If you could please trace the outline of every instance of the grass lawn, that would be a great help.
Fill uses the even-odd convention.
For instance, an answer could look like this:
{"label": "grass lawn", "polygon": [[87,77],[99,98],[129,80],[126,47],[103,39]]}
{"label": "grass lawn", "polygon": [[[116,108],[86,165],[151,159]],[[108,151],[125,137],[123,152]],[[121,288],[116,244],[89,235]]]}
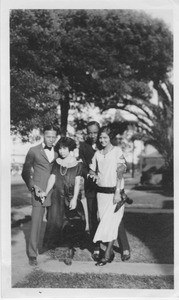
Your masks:
{"label": "grass lawn", "polygon": [[135,289],[173,289],[174,287],[173,276],[163,276],[159,277],[155,276],[133,276],[110,274],[73,274],[51,273],[46,273],[41,271],[35,270],[32,274],[27,277],[24,281],[20,282],[13,287],[16,288],[106,288]]}

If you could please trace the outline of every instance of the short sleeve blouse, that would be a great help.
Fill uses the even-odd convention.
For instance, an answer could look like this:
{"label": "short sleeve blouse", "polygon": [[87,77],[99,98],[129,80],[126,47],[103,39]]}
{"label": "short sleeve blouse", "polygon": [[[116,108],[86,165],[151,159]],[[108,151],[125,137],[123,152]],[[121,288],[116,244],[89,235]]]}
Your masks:
{"label": "short sleeve blouse", "polygon": [[126,164],[124,156],[122,151],[120,148],[115,146],[105,156],[102,151],[96,151],[92,159],[92,163],[90,165],[90,169],[98,174],[98,180],[97,184],[100,186],[115,186],[116,184],[116,173],[118,165],[119,164]]}

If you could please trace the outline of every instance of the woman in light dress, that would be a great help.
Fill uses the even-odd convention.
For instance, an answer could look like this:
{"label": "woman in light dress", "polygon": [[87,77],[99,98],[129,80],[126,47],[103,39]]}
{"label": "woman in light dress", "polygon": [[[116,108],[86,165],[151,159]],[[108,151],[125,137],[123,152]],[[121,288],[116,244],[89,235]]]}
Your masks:
{"label": "woman in light dress", "polygon": [[121,195],[121,191],[124,187],[124,183],[123,174],[126,170],[126,162],[121,149],[118,147],[112,145],[111,141],[112,137],[112,133],[109,127],[105,126],[100,129],[98,137],[100,145],[102,149],[95,152],[94,156],[90,165],[90,171],[89,173],[93,180],[96,180],[97,188],[97,196],[99,217],[100,221],[94,237],[93,242],[101,241],[107,244],[104,257],[99,260],[96,265],[98,266],[102,266],[110,262],[114,259],[113,245],[118,235],[118,229],[124,213],[124,205],[117,207],[117,203],[122,203]]}

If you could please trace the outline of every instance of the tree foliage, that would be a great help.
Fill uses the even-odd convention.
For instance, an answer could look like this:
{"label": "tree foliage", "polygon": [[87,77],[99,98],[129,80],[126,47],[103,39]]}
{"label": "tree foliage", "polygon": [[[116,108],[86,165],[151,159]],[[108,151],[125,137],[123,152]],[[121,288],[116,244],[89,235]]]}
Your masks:
{"label": "tree foliage", "polygon": [[149,101],[150,93],[148,82],[152,79],[156,87],[165,78],[167,73],[172,68],[172,34],[163,22],[156,20],[151,20],[147,15],[128,10],[14,10],[11,12],[10,23],[11,93],[11,105],[12,127],[23,134],[35,124],[41,125],[46,121],[46,116],[50,115],[52,122],[59,122],[56,112],[57,103],[61,104],[62,116],[61,125],[65,134],[66,129],[69,105],[69,101],[76,101],[80,103],[93,102],[103,110],[112,107],[126,109],[132,105],[142,108],[144,102]]}
{"label": "tree foliage", "polygon": [[[34,127],[41,127],[47,121],[59,124],[64,135],[66,131],[70,102],[74,102],[80,105],[84,105],[88,102],[92,102],[103,111],[112,108],[119,108],[130,112],[137,116],[139,131],[145,133],[146,139],[154,144],[167,159],[172,156],[172,140],[170,135],[172,131],[172,102],[167,100],[168,94],[162,88],[162,81],[171,91],[171,87],[166,76],[172,70],[173,54],[172,33],[162,21],[152,19],[144,13],[140,13],[134,10],[12,10],[10,18],[10,55],[11,77],[11,120],[12,130],[20,132],[24,137]],[[148,83],[152,81],[159,94],[160,100],[160,106],[153,105],[150,101],[152,93]],[[58,104],[61,108],[61,118],[57,113]],[[161,147],[163,138],[165,142],[165,147]]]}

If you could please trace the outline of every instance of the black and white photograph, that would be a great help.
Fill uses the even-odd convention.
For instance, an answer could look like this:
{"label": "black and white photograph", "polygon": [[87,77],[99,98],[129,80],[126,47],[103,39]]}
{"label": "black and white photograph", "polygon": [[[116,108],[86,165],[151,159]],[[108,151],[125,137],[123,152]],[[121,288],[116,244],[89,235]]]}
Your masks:
{"label": "black and white photograph", "polygon": [[[178,259],[176,254],[177,240],[176,228],[178,206],[175,196],[177,163],[174,156],[174,138],[177,134],[176,96],[175,90],[177,70],[176,47],[178,43],[175,33],[179,18],[178,14],[179,6],[176,1],[152,1],[127,1],[119,3],[108,1],[94,1],[86,5],[79,2],[61,1],[48,3],[41,1],[31,2],[27,1],[16,3],[2,1],[1,42],[2,40],[1,69],[2,94],[1,103],[1,185],[2,195],[1,208],[2,256],[1,267],[3,276],[2,285],[2,298],[62,298],[119,299],[123,297],[136,298],[175,298],[179,296],[177,288],[177,267]],[[174,127],[174,112],[176,119]]]}

